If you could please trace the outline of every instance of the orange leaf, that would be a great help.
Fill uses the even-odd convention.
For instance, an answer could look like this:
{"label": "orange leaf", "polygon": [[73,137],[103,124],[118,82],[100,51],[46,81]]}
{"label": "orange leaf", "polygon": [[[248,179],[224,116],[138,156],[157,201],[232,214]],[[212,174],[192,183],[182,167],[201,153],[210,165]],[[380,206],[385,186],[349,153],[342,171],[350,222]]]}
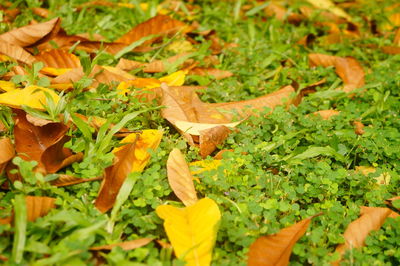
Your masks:
{"label": "orange leaf", "polygon": [[103,213],[109,210],[113,205],[117,195],[122,185],[129,173],[134,172],[140,172],[143,170],[150,158],[150,154],[146,151],[149,149],[156,149],[161,140],[162,132],[155,130],[144,130],[141,134],[133,133],[124,138],[120,143],[125,145],[114,149],[113,152],[115,156],[115,163],[105,170],[105,177],[101,185],[98,196],[95,203],[96,208],[103,212]]}
{"label": "orange leaf", "polygon": [[26,47],[36,45],[44,42],[51,39],[53,35],[57,34],[61,22],[59,18],[55,18],[46,22],[24,26],[7,32],[0,35],[0,40],[7,43],[22,47]]}
{"label": "orange leaf", "polygon": [[25,64],[30,65],[37,60],[29,53],[19,46],[5,42],[0,42],[0,53],[8,56],[16,60]]}
{"label": "orange leaf", "polygon": [[273,235],[259,237],[250,247],[248,255],[248,266],[265,266],[269,265],[273,266],[282,265],[289,265],[289,260],[293,247],[299,239],[303,236],[307,229],[313,217],[308,218],[303,220],[289,227],[283,229],[277,233]]}
{"label": "orange leaf", "polygon": [[[185,23],[174,19],[166,15],[158,15],[134,27],[132,30],[125,34],[116,41],[118,43],[130,44],[141,39],[142,38],[151,35],[161,35],[161,37],[172,35],[180,31],[184,31],[187,27]],[[152,39],[145,42],[142,46],[148,46],[160,38],[160,37],[156,37]]]}
{"label": "orange leaf", "polygon": [[15,144],[15,148],[19,156],[25,160],[33,160],[38,162],[39,169],[45,170],[49,173],[53,173],[72,162],[78,160],[83,155],[73,155],[69,149],[63,148],[63,146],[69,139],[69,137],[65,135],[69,127],[61,123],[52,122],[41,126],[36,126],[27,120],[26,114],[24,111],[15,109],[14,112],[16,114],[15,119],[16,120],[14,128]]}
{"label": "orange leaf", "polygon": [[334,116],[339,115],[340,111],[330,109],[328,110],[321,110],[313,113],[314,115],[318,115],[322,117],[321,118],[325,120],[329,120],[330,118]]}
{"label": "orange leaf", "polygon": [[189,206],[194,204],[198,201],[193,181],[193,177],[190,172],[189,168],[182,153],[178,149],[174,148],[170,153],[168,158],[167,165],[168,181],[172,189],[177,197],[183,202],[185,206]]}
{"label": "orange leaf", "polygon": [[216,149],[218,145],[222,144],[232,131],[229,128],[224,125],[220,125],[209,129],[201,130],[200,133],[201,133],[199,139],[200,151],[200,155],[204,158],[205,158],[209,155]]}
{"label": "orange leaf", "polygon": [[197,67],[192,69],[191,69],[189,73],[191,75],[209,76],[213,76],[213,77],[218,80],[233,76],[233,73],[229,71],[213,68],[205,68]]}
{"label": "orange leaf", "polygon": [[10,138],[0,138],[0,175],[1,175],[5,168],[8,162],[14,157],[15,153],[14,147],[12,143],[11,142]]}
{"label": "orange leaf", "polygon": [[39,61],[43,62],[45,67],[58,68],[77,68],[81,67],[80,61],[78,57],[64,49],[51,49],[42,52],[35,56],[38,62]]}
{"label": "orange leaf", "polygon": [[343,81],[344,85],[343,91],[349,92],[357,88],[364,86],[365,82],[364,78],[365,74],[363,69],[357,60],[351,57],[342,57],[332,56],[321,54],[309,54],[309,60],[311,66],[325,66],[323,67],[333,66],[336,68],[336,72]]}
{"label": "orange leaf", "polygon": [[400,54],[400,47],[392,46],[384,46],[383,48],[382,46],[382,51],[387,54],[391,54],[393,55]]}
{"label": "orange leaf", "polygon": [[[362,206],[360,212],[361,216],[357,219],[349,224],[347,228],[344,233],[345,243],[337,246],[336,251],[340,254],[340,258],[347,250],[354,248],[358,248],[364,246],[364,242],[369,233],[374,230],[378,230],[383,224],[388,216],[389,216],[394,212],[387,208],[373,207],[366,207]],[[334,261],[333,265],[339,265],[339,260],[335,262]]]}
{"label": "orange leaf", "polygon": [[127,251],[141,247],[146,245],[152,241],[154,239],[152,238],[141,238],[143,239],[139,239],[128,241],[117,243],[106,245],[99,246],[90,248],[90,250],[96,251],[99,250],[111,250],[115,247],[120,247],[124,250]]}
{"label": "orange leaf", "polygon": [[55,198],[45,197],[31,196],[27,196],[26,199],[27,211],[27,215],[28,221],[35,221],[37,218],[45,216],[51,209],[55,208]]}

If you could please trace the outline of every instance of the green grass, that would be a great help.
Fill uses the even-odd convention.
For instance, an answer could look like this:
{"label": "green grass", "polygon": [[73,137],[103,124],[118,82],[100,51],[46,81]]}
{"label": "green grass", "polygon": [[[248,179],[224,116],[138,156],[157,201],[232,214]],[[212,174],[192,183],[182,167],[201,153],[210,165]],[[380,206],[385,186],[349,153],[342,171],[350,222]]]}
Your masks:
{"label": "green grass", "polygon": [[[397,1],[380,2],[371,1],[349,12],[365,35],[357,41],[345,40],[342,44],[324,45],[317,40],[313,46],[307,48],[294,44],[308,33],[320,34],[313,21],[305,21],[297,26],[265,16],[262,10],[253,9],[245,19],[235,11],[241,1],[196,1],[194,19],[200,23],[200,30],[215,29],[222,40],[237,43],[238,47],[225,50],[218,56],[222,64],[217,67],[231,71],[236,75],[226,79],[211,82],[201,95],[202,100],[208,102],[239,101],[261,96],[295,82],[302,88],[323,78],[327,81],[297,106],[276,108],[271,114],[266,110],[240,124],[221,148],[235,150],[226,155],[220,168],[200,174],[201,183],[195,183],[199,196],[213,198],[220,207],[222,218],[213,255],[213,265],[246,265],[248,247],[259,236],[276,233],[281,229],[307,217],[323,212],[321,216],[314,218],[307,232],[294,247],[290,265],[328,265],[337,258],[332,255],[336,246],[344,241],[342,235],[349,223],[358,218],[360,205],[385,207],[384,200],[399,195],[400,179],[400,102],[399,55],[388,55],[369,45],[390,45],[393,36],[376,36],[371,34],[363,17],[385,24],[386,7]],[[22,265],[95,265],[95,258],[89,247],[145,237],[167,240],[161,221],[154,211],[156,207],[167,202],[178,201],[167,184],[166,159],[174,146],[184,151],[188,161],[199,160],[198,150],[188,146],[176,130],[162,118],[155,104],[141,103],[133,97],[117,95],[113,87],[101,86],[95,91],[78,91],[68,97],[67,111],[103,117],[116,124],[129,113],[147,111],[125,122],[130,130],[164,129],[164,136],[159,147],[152,155],[149,164],[140,176],[130,175],[123,187],[124,193],[119,200],[118,209],[110,214],[100,214],[93,205],[100,186],[99,181],[58,188],[45,183],[38,187],[32,181],[8,190],[0,190],[0,207],[7,214],[15,207],[15,226],[0,225],[0,254]],[[43,20],[26,7],[44,7],[53,12],[51,16],[62,16],[62,27],[70,34],[84,33],[101,34],[108,40],[115,40],[137,24],[148,19],[154,14],[158,1],[148,1],[150,8],[146,11],[126,8],[92,7],[76,11],[77,6],[87,1],[21,1],[12,4],[22,10],[12,26],[26,25],[31,19]],[[372,233],[367,239],[367,247],[347,253],[343,265],[395,265],[400,263],[400,219],[387,219],[381,229]],[[119,142],[115,138],[107,139],[99,151],[89,129],[76,123],[79,129],[68,133],[74,138],[66,145],[76,152],[84,151],[87,155],[82,162],[74,164],[65,171],[85,178],[99,176],[113,161],[109,150]],[[307,55],[312,52],[355,57],[366,70],[366,90],[350,98],[333,90],[342,83],[332,68],[309,68]],[[106,265],[181,265],[156,243],[152,243],[129,252],[118,248],[99,254]],[[24,223],[24,194],[55,197],[57,208],[34,222]],[[172,55],[169,51],[161,50],[147,53],[128,53],[123,57],[141,61],[166,58]],[[326,121],[307,114],[329,108],[340,110],[341,114]],[[352,121],[361,117],[365,126],[365,135],[355,135]],[[353,170],[360,165],[376,167],[378,172],[365,176]],[[16,162],[29,180],[34,178],[31,164]],[[114,65],[118,62],[110,55],[102,54],[97,59],[100,64]],[[377,185],[375,177],[387,172],[391,177],[389,185]],[[203,51],[194,57],[199,59],[209,54],[207,41],[195,47]],[[0,117],[11,123],[9,109],[0,106]],[[189,77],[187,84],[199,85],[195,77]],[[1,23],[0,30],[7,31],[11,26]],[[301,5],[300,1],[294,1],[293,11]],[[158,76],[137,72],[137,76]],[[242,5],[255,3],[242,1]],[[5,177],[0,177],[0,182],[5,182]],[[185,18],[178,14],[177,19]]]}

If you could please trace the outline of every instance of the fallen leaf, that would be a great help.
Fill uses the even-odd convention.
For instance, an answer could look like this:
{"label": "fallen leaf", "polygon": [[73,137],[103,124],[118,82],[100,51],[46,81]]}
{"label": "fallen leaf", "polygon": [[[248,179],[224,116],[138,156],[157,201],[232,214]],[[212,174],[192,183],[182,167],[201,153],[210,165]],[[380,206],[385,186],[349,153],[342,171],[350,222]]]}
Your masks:
{"label": "fallen leaf", "polygon": [[140,239],[139,239],[117,243],[106,245],[99,246],[90,248],[89,250],[95,251],[102,250],[111,250],[115,247],[120,247],[124,250],[127,251],[135,249],[146,245],[152,241],[154,239],[152,238],[142,238]]}
{"label": "fallen leaf", "polygon": [[2,138],[0,138],[0,175],[2,174],[8,162],[14,157],[15,153],[14,146],[11,141],[10,138],[4,137]]}
{"label": "fallen leaf", "polygon": [[[389,173],[385,172],[383,173],[377,177],[375,177],[377,185],[387,185],[390,183],[391,177]],[[375,173],[376,172],[376,168],[371,166],[356,166],[355,169],[355,171],[367,176],[371,173]]]}
{"label": "fallen leaf", "polygon": [[46,50],[41,52],[37,55],[35,56],[36,60],[41,62],[43,63],[45,67],[61,69],[68,69],[77,68],[81,67],[80,61],[78,57],[73,54],[68,52],[68,50],[64,49],[49,49],[51,50]]}
{"label": "fallen leaf", "polygon": [[335,110],[331,109],[327,110],[321,110],[313,113],[313,115],[319,116],[318,115],[322,118],[322,119],[327,120],[331,119],[332,117],[340,114],[340,111]]}
{"label": "fallen leaf", "polygon": [[[399,211],[400,211],[400,207],[398,207],[400,202],[400,196],[396,196],[394,197],[393,197],[389,199],[385,200],[385,204],[386,204],[397,209]],[[398,202],[397,205],[397,206],[396,208],[393,204],[394,201]]]}
{"label": "fallen leaf", "polygon": [[365,74],[363,69],[357,60],[351,57],[342,57],[332,56],[321,54],[309,54],[309,60],[311,66],[318,66],[320,65],[326,67],[331,66],[335,66],[336,72],[343,81],[344,85],[343,91],[348,92],[361,87],[364,86],[365,82],[364,78]]}
{"label": "fallen leaf", "polygon": [[289,260],[293,247],[299,239],[303,236],[307,229],[313,217],[308,218],[303,220],[289,227],[283,229],[277,233],[273,235],[259,237],[250,247],[248,255],[248,266],[275,265],[289,265]]}
{"label": "fallen leaf", "polygon": [[[340,258],[342,257],[347,250],[354,248],[359,248],[363,246],[366,238],[372,230],[378,230],[382,226],[386,219],[392,212],[389,208],[369,207],[365,208],[361,207],[361,214],[359,218],[349,224],[347,228],[344,233],[345,243],[337,246],[336,251],[340,254]],[[334,265],[339,265],[340,260],[331,263]]]}
{"label": "fallen leaf", "polygon": [[228,128],[234,128],[244,120],[241,120],[236,122],[221,124],[200,123],[190,122],[178,120],[175,120],[174,123],[175,127],[181,131],[192,135],[196,135],[198,136],[202,135],[201,131],[209,130],[217,126],[224,126]]}
{"label": "fallen leaf", "polygon": [[213,68],[205,68],[198,67],[191,69],[189,73],[191,75],[209,76],[213,76],[213,77],[218,80],[226,78],[233,76],[233,73],[229,71]]}
{"label": "fallen leaf", "polygon": [[195,265],[210,265],[212,256],[212,250],[215,242],[221,216],[218,206],[212,199],[204,198],[193,205],[183,208],[178,208],[167,205],[161,205],[156,208],[156,212],[159,217],[164,220],[164,227],[168,237],[173,247],[176,256],[186,262],[188,266]]}
{"label": "fallen leaf", "polygon": [[51,39],[51,37],[57,34],[61,22],[59,18],[55,18],[46,22],[30,25],[29,25],[14,29],[0,35],[0,40],[7,43],[22,47],[37,45]]}
{"label": "fallen leaf", "polygon": [[52,98],[55,104],[57,104],[59,100],[59,96],[52,90],[47,88],[32,85],[21,89],[17,89],[13,90],[0,94],[0,104],[6,105],[15,108],[20,108],[24,105],[35,109],[42,110],[46,109],[42,106],[47,104],[46,93]]}
{"label": "fallen leaf", "polygon": [[206,158],[209,155],[216,149],[218,145],[222,144],[232,131],[227,127],[223,125],[219,125],[212,128],[201,130],[200,133],[199,143],[200,149],[200,154],[202,158]]}
{"label": "fallen leaf", "polygon": [[189,163],[191,175],[198,175],[204,172],[216,169],[222,164],[221,161],[222,157],[221,159],[215,159],[215,158],[212,160],[208,160],[210,159],[204,160],[196,161]]}
{"label": "fallen leaf", "polygon": [[9,81],[0,80],[0,90],[5,91],[5,92],[10,91],[16,89],[16,87],[14,83]]}
{"label": "fallen leaf", "polygon": [[15,60],[23,63],[29,65],[33,64],[36,60],[32,55],[25,50],[19,46],[5,42],[0,42],[0,53],[8,56],[14,59]]}
{"label": "fallen leaf", "polygon": [[26,196],[27,217],[29,221],[33,222],[34,221],[38,218],[47,215],[50,210],[54,208],[55,208],[55,198],[48,197],[30,196]]}
{"label": "fallen leaf", "polygon": [[170,153],[168,158],[167,165],[168,181],[172,189],[177,197],[183,202],[185,206],[189,206],[194,204],[198,201],[195,188],[193,182],[193,177],[190,172],[189,168],[182,153],[178,149],[174,148]]}
{"label": "fallen leaf", "polygon": [[61,175],[58,175],[58,178],[50,182],[53,186],[61,187],[66,186],[83,183],[85,182],[89,182],[103,179],[103,177],[87,178],[81,178],[73,176],[63,174],[59,174]]}
{"label": "fallen leaf", "polygon": [[69,149],[62,147],[71,138],[65,135],[69,127],[61,123],[52,122],[42,126],[36,126],[29,122],[24,111],[15,109],[14,112],[16,114],[15,119],[14,133],[15,139],[15,149],[18,156],[25,160],[33,160],[38,162],[38,168],[47,173],[53,173],[75,161],[76,161],[82,158],[82,154],[73,154]]}
{"label": "fallen leaf", "polygon": [[328,0],[306,0],[310,3],[315,7],[319,9],[323,9],[328,11],[340,17],[342,17],[350,21],[351,19],[351,17],[345,12],[340,8],[336,6],[335,5],[332,1]]}
{"label": "fallen leaf", "polygon": [[394,46],[385,46],[381,48],[384,53],[393,55],[400,54],[400,47]]}
{"label": "fallen leaf", "polygon": [[357,120],[353,122],[353,124],[355,128],[354,130],[357,135],[363,135],[365,133],[364,129],[365,125],[360,121],[357,121]]}
{"label": "fallen leaf", "polygon": [[147,150],[150,149],[156,149],[161,140],[162,132],[157,130],[143,130],[141,134],[133,133],[124,138],[120,143],[126,145],[112,149],[115,156],[115,160],[114,164],[105,170],[105,177],[101,185],[98,196],[95,202],[96,208],[103,213],[109,210],[113,205],[117,195],[124,181],[130,172],[140,172],[143,170],[150,158],[150,155]]}
{"label": "fallen leaf", "polygon": [[[130,44],[139,40],[144,37],[151,35],[160,35],[161,37],[170,36],[178,32],[184,33],[188,28],[186,24],[180,21],[173,19],[166,15],[158,15],[136,26],[130,31],[122,36],[116,41],[117,43]],[[160,37],[156,37],[143,43],[141,47],[150,45],[154,42],[161,38]]]}

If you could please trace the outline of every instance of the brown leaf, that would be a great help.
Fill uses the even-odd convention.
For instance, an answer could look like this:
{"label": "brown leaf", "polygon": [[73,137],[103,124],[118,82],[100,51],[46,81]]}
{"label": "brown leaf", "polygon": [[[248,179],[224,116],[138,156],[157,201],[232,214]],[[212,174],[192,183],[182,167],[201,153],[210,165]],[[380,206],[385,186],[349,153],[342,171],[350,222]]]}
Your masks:
{"label": "brown leaf", "polygon": [[233,73],[229,71],[213,68],[205,68],[197,67],[192,69],[191,69],[189,73],[191,75],[209,76],[213,76],[213,77],[218,80],[233,76]]}
{"label": "brown leaf", "polygon": [[0,138],[0,175],[2,174],[8,162],[14,157],[15,153],[14,146],[11,141],[10,138]]}
{"label": "brown leaf", "polygon": [[68,175],[60,174],[58,178],[55,180],[51,181],[51,185],[53,185],[59,187],[67,186],[81,183],[99,180],[102,180],[103,178],[104,177],[86,178],[81,178],[73,176]]}
{"label": "brown leaf", "polygon": [[50,12],[49,11],[48,9],[37,7],[33,7],[35,8],[31,8],[32,12],[37,15],[41,17],[46,18],[48,17]]}
{"label": "brown leaf", "polygon": [[0,35],[0,40],[7,43],[22,47],[26,47],[30,46],[37,45],[51,39],[58,32],[61,22],[59,18],[55,18],[46,22],[24,26],[7,32]]}
{"label": "brown leaf", "polygon": [[340,111],[335,110],[331,109],[327,110],[321,110],[313,113],[313,115],[317,115],[321,116],[321,118],[325,120],[329,120],[330,118],[334,116],[339,115]]}
{"label": "brown leaf", "polygon": [[39,61],[43,62],[45,67],[60,68],[80,68],[81,66],[79,58],[73,54],[64,49],[51,49],[49,50],[43,51],[39,53],[39,54],[35,56],[36,60]]}
{"label": "brown leaf", "polygon": [[209,155],[216,149],[218,145],[222,144],[227,138],[231,132],[231,130],[227,127],[223,125],[221,125],[212,128],[200,131],[200,136],[199,140],[200,144],[200,156],[201,154],[202,158],[206,158]]}
{"label": "brown leaf", "polygon": [[95,251],[100,250],[111,250],[115,247],[120,247],[124,250],[127,251],[135,249],[146,245],[152,241],[154,239],[152,238],[141,238],[143,239],[139,239],[128,241],[117,243],[106,245],[99,246],[90,248],[89,250]]}
{"label": "brown leaf", "polygon": [[[151,35],[161,35],[161,37],[169,36],[170,36],[180,31],[183,32],[188,28],[186,24],[180,21],[174,19],[166,15],[158,15],[134,27],[132,30],[125,34],[116,41],[118,43],[130,44],[141,39],[142,38]],[[150,45],[160,38],[159,36],[145,42],[141,47]]]}
{"label": "brown leaf", "polygon": [[190,172],[189,168],[182,153],[178,149],[174,148],[170,153],[168,158],[167,165],[168,181],[172,189],[177,197],[183,202],[185,206],[189,206],[195,204],[198,200],[193,182],[193,177]]}
{"label": "brown leaf", "polygon": [[384,53],[393,55],[400,54],[400,47],[392,46],[386,46],[382,47],[382,50]]}
{"label": "brown leaf", "polygon": [[5,42],[0,41],[0,53],[8,56],[16,60],[25,64],[30,65],[37,60],[29,53],[19,46]]}
{"label": "brown leaf", "polygon": [[37,218],[42,217],[48,214],[48,213],[51,209],[55,208],[55,198],[45,197],[31,196],[27,196],[26,199],[27,211],[27,215],[28,221],[34,222]]}
{"label": "brown leaf", "polygon": [[303,220],[289,227],[283,229],[277,233],[273,235],[259,237],[250,247],[248,255],[248,266],[268,266],[287,265],[289,264],[289,260],[293,247],[299,239],[303,236],[307,229],[313,217],[308,218]]}
{"label": "brown leaf", "polygon": [[363,123],[360,121],[354,121],[353,124],[355,128],[354,130],[357,135],[363,135],[365,133],[364,128],[365,127]]}
{"label": "brown leaf", "polygon": [[25,160],[33,160],[38,162],[38,168],[46,171],[49,173],[53,173],[65,166],[67,162],[73,158],[72,161],[82,157],[80,155],[73,155],[69,149],[63,148],[63,146],[69,139],[69,137],[65,135],[69,127],[61,123],[49,123],[43,126],[35,126],[27,120],[25,111],[14,109],[15,117],[14,135],[15,137],[15,148],[19,156]]}
{"label": "brown leaf", "polygon": [[336,72],[343,81],[344,85],[343,91],[349,92],[357,88],[364,86],[365,82],[364,78],[365,74],[363,69],[357,60],[351,57],[342,57],[332,56],[321,54],[309,54],[309,60],[311,66],[318,66],[320,65],[326,67],[331,66],[335,66]]}
{"label": "brown leaf", "polygon": [[[341,258],[345,252],[350,249],[354,248],[358,248],[364,246],[364,242],[369,233],[374,230],[378,230],[383,224],[388,216],[393,212],[389,208],[371,207],[361,207],[360,217],[354,221],[350,223],[344,233],[345,243],[337,246],[336,250],[340,255]],[[339,265],[340,259],[331,264],[335,265]]]}
{"label": "brown leaf", "polygon": [[[393,197],[389,199],[386,200],[385,203],[386,204],[392,207],[394,207],[393,205],[393,201],[395,201],[400,200],[400,196],[396,196],[394,197]],[[400,208],[396,208],[399,210],[400,212]]]}
{"label": "brown leaf", "polygon": [[109,210],[113,205],[117,195],[122,185],[129,173],[134,172],[140,172],[143,170],[150,158],[150,154],[146,151],[149,149],[156,149],[161,140],[162,132],[155,130],[144,130],[141,134],[133,133],[129,135],[121,141],[121,144],[127,143],[124,146],[114,149],[113,152],[115,156],[114,164],[105,170],[105,177],[101,185],[98,196],[95,202],[96,208],[103,213]]}

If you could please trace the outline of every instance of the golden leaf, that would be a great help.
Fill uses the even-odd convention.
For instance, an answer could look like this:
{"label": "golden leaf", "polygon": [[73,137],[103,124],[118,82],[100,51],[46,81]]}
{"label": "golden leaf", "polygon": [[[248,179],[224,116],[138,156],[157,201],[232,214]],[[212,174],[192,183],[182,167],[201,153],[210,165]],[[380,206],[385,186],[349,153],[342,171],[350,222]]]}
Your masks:
{"label": "golden leaf", "polygon": [[2,94],[0,94],[0,103],[12,107],[19,108],[23,105],[29,106],[29,107],[41,110],[45,110],[42,104],[46,105],[47,101],[45,92],[49,94],[53,100],[56,105],[59,101],[59,97],[53,90],[46,88],[32,85],[20,90],[12,90]]}
{"label": "golden leaf", "polygon": [[168,205],[164,205],[157,207],[156,212],[158,216],[164,220],[164,227],[177,257],[187,262],[187,266],[195,265],[198,266],[210,265],[212,254],[212,250],[215,242],[221,216],[218,206],[212,199],[205,198],[200,200],[194,205],[183,208],[178,208]]}

